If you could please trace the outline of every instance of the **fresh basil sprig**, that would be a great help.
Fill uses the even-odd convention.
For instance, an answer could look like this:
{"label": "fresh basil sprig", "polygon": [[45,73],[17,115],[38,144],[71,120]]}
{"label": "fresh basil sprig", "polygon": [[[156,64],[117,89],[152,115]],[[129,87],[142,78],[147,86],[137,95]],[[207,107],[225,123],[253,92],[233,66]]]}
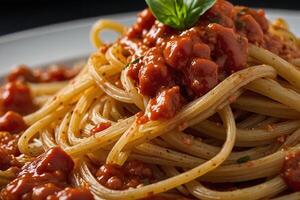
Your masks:
{"label": "fresh basil sprig", "polygon": [[182,30],[192,27],[198,20],[200,16],[206,12],[210,8],[215,4],[216,0],[145,0],[151,10],[153,14],[157,19],[158,21],[175,29]]}

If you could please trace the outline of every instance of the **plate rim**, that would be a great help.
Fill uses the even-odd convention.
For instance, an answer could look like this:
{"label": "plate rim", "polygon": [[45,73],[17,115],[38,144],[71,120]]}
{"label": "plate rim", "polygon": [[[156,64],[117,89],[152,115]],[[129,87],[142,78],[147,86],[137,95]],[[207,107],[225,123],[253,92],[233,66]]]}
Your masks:
{"label": "plate rim", "polygon": [[[0,45],[6,43],[18,40],[26,39],[27,38],[39,36],[41,35],[52,34],[56,32],[60,32],[68,30],[70,30],[82,27],[90,26],[92,22],[97,20],[98,19],[105,18],[114,20],[119,20],[121,19],[134,17],[139,12],[137,11],[131,11],[133,12],[128,12],[106,15],[102,15],[94,17],[87,18],[67,21],[48,25],[41,26],[20,31],[0,36]],[[300,11],[283,9],[263,8],[266,12],[266,15],[283,15],[282,17],[286,16],[291,17],[296,17],[300,19]]]}
{"label": "plate rim", "polygon": [[63,32],[63,31],[75,29],[90,26],[91,24],[99,19],[103,18],[108,19],[117,20],[134,17],[137,13],[137,11],[132,11],[134,12],[118,13],[119,14],[102,15],[94,17],[87,18],[81,19],[73,20],[46,25],[19,31],[1,36],[0,37],[0,45],[6,43],[29,38],[43,35],[52,34],[58,32]]}

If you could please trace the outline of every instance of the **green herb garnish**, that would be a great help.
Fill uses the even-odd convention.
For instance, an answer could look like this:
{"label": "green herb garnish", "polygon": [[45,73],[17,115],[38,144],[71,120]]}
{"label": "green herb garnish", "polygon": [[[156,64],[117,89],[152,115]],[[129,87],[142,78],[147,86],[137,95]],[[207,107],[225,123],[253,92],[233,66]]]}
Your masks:
{"label": "green herb garnish", "polygon": [[139,60],[143,58],[145,56],[141,56],[128,63],[123,67],[126,68],[133,64],[135,64],[139,62]]}
{"label": "green herb garnish", "polygon": [[157,19],[158,21],[175,29],[182,30],[189,28],[196,24],[200,16],[202,15],[215,4],[216,0],[146,0],[146,2]]}
{"label": "green herb garnish", "polygon": [[237,160],[237,164],[238,162],[239,164],[247,162],[251,159],[250,156],[245,156],[240,158]]}

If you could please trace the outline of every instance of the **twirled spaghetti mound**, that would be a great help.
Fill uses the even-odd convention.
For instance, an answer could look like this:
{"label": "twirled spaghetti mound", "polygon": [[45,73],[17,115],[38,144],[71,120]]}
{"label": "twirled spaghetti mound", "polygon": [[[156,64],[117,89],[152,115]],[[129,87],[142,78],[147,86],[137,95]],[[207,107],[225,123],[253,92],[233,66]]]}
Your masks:
{"label": "twirled spaghetti mound", "polygon": [[[110,20],[101,20],[94,24],[90,35],[97,51],[91,55],[80,71],[76,68],[53,67],[45,71],[31,70],[23,65],[10,74],[1,90],[0,103],[0,131],[0,182],[3,187],[1,194],[1,199],[152,199],[218,199],[239,200],[272,198],[279,200],[300,198],[300,94],[300,41],[289,29],[284,20],[280,19],[271,24],[266,18],[263,10],[254,10],[246,7],[234,6],[225,0],[218,0],[190,27],[176,29],[157,20],[155,10],[146,9],[139,14],[136,22],[130,29]],[[106,28],[118,32],[121,36],[113,44],[106,44],[99,35]]]}

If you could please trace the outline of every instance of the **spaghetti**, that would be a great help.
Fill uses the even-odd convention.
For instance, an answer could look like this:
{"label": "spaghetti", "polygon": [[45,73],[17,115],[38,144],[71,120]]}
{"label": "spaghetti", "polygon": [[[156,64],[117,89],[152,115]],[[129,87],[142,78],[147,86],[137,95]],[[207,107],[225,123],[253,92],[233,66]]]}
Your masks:
{"label": "spaghetti", "polygon": [[[58,199],[62,198],[103,199],[231,199],[300,199],[299,159],[300,123],[300,63],[300,43],[298,38],[290,32],[284,20],[280,19],[271,24],[266,19],[263,11],[233,5],[223,0],[218,0],[199,20],[192,28],[178,31],[157,21],[148,8],[139,14],[137,22],[129,29],[113,21],[101,20],[94,24],[91,33],[92,42],[98,50],[91,55],[80,71],[76,69],[52,68],[47,71],[33,71],[23,66],[8,76],[6,85],[2,89],[0,127],[1,131],[0,166],[0,183],[3,187],[1,194],[1,199]],[[107,44],[98,36],[106,28],[115,31],[122,36],[112,44]]]}

